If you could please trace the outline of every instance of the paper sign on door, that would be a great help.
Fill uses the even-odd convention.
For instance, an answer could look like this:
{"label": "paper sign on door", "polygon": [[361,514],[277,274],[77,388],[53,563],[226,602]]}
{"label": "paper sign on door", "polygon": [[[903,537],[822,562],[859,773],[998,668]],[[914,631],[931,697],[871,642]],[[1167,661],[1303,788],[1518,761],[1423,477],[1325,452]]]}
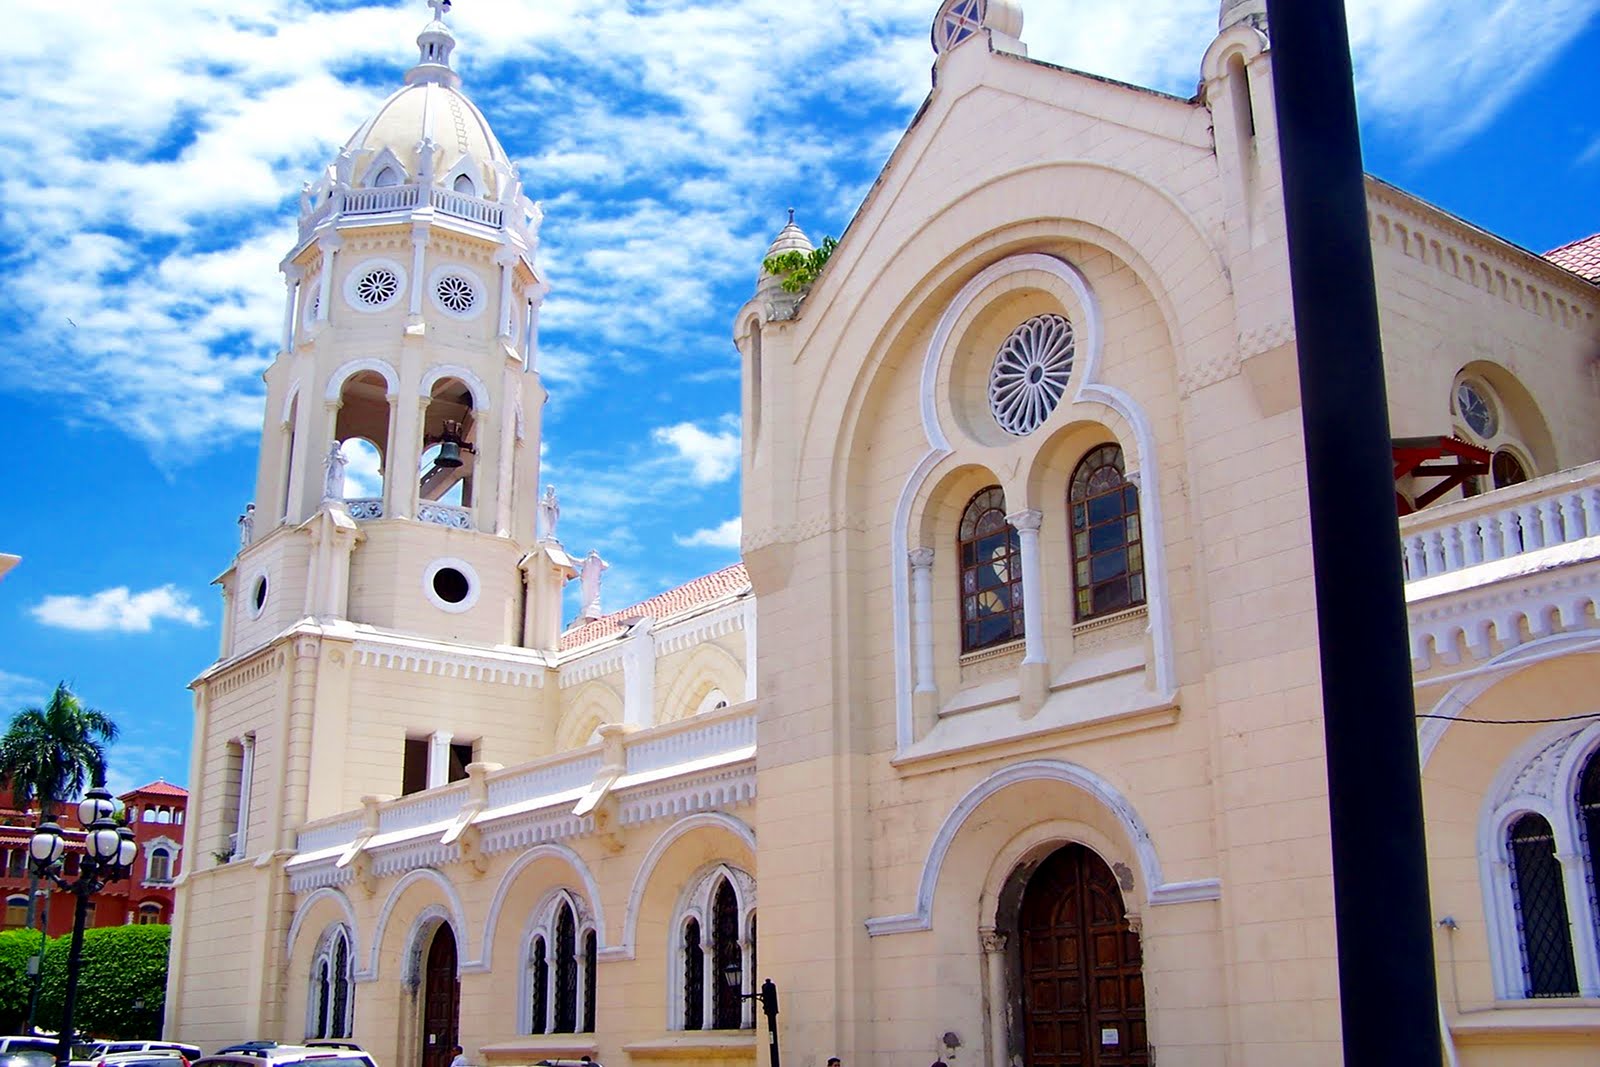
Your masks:
{"label": "paper sign on door", "polygon": [[1120,1031],[1116,1028],[1103,1028],[1101,1031],[1101,1042],[1102,1046],[1116,1046],[1120,1045]]}

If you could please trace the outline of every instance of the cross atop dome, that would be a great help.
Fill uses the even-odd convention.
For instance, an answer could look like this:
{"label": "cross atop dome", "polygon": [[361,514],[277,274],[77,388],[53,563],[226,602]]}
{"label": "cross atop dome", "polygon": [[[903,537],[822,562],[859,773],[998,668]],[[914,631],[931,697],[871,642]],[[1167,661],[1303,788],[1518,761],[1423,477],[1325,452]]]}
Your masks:
{"label": "cross atop dome", "polygon": [[426,0],[427,5],[434,10],[434,21],[443,22],[443,17],[445,13],[451,10],[452,5],[451,0]]}
{"label": "cross atop dome", "polygon": [[417,39],[420,55],[419,62],[406,76],[406,84],[435,83],[458,87],[460,83],[459,75],[451,69],[450,59],[456,40],[442,18],[452,8],[451,0],[425,0],[433,12],[433,18],[424,28]]}

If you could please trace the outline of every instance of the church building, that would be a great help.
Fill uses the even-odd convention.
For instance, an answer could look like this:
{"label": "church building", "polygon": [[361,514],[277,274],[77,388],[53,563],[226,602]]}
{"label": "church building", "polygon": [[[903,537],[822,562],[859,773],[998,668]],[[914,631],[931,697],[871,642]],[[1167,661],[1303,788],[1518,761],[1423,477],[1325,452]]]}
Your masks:
{"label": "church building", "polygon": [[[211,1048],[236,1040],[353,1037],[384,1067],[447,1067],[455,1043],[484,1067],[592,1057],[609,1065],[764,1063],[769,1036],[751,994],[769,977],[780,995],[778,1044],[787,1064],[982,1067],[1331,1067],[1342,1062],[1320,675],[1296,351],[1265,0],[1226,0],[1191,99],[1089,76],[1029,58],[1019,0],[945,0],[932,23],[933,87],[817,281],[795,294],[766,272],[732,324],[743,367],[743,563],[618,611],[601,607],[603,560],[559,540],[560,501],[540,485],[539,208],[450,63],[455,40],[437,9],[401,86],[306,189],[286,276],[282,347],[271,367],[255,502],[221,586],[227,614],[220,659],[196,680],[194,756],[167,1007],[167,1035]],[[1424,784],[1440,1005],[1451,1066],[1563,1067],[1594,1062],[1600,1011],[1600,236],[1539,257],[1378,180],[1368,179]],[[382,494],[347,494],[343,463],[357,445],[377,453]],[[581,582],[583,617],[563,623],[563,588]],[[770,252],[812,248],[792,221]]]}

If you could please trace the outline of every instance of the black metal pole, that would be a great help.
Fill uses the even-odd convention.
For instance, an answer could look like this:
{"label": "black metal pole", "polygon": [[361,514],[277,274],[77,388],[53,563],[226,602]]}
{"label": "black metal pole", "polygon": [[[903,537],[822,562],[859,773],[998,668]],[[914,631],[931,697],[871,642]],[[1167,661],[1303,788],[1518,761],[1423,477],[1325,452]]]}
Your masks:
{"label": "black metal pole", "polygon": [[49,898],[47,890],[44,894],[44,902],[40,909],[39,944],[36,967],[30,977],[30,992],[27,1022],[27,1033],[31,1035],[35,1033],[37,1008],[41,988],[45,948],[48,940],[49,906]]}
{"label": "black metal pole", "polygon": [[69,1067],[73,1037],[73,1020],[81,959],[81,954],[89,897],[94,890],[92,881],[85,877],[72,887],[77,899],[72,937],[70,946],[62,1022],[57,1052],[57,1067]]}
{"label": "black metal pole", "polygon": [[1321,655],[1337,935],[1345,1063],[1362,1067],[1438,1065],[1442,1062],[1413,692],[1379,322],[1347,25],[1343,0],[1268,0],[1303,413]]}
{"label": "black metal pole", "polygon": [[778,1012],[778,1002],[776,985],[769,979],[764,980],[760,992],[760,998],[769,1029],[769,1050],[771,1067],[780,1067],[780,1057],[777,1020]]}

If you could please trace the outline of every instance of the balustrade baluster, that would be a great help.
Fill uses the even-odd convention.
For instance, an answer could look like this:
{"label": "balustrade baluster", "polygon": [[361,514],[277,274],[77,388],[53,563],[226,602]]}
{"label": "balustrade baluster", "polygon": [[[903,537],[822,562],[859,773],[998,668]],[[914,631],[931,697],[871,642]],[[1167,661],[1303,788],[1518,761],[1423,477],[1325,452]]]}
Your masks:
{"label": "balustrade baluster", "polygon": [[1586,535],[1591,537],[1600,536],[1600,487],[1591,486],[1579,491],[1579,496],[1581,500],[1585,519]]}
{"label": "balustrade baluster", "polygon": [[1563,543],[1559,505],[1555,499],[1541,501],[1536,505],[1540,512],[1543,532],[1543,547],[1552,547]]}
{"label": "balustrade baluster", "polygon": [[1519,522],[1515,512],[1510,508],[1499,513],[1496,518],[1502,537],[1502,558],[1507,558],[1521,553],[1523,549]]}
{"label": "balustrade baluster", "polygon": [[1425,550],[1426,572],[1429,577],[1444,573],[1446,569],[1443,551],[1443,538],[1440,530],[1430,530],[1423,534]]}
{"label": "balustrade baluster", "polygon": [[1577,493],[1564,493],[1556,503],[1559,508],[1562,527],[1562,543],[1568,543],[1578,540],[1584,536],[1584,522],[1581,499]]}
{"label": "balustrade baluster", "polygon": [[1485,525],[1482,519],[1474,517],[1466,520],[1459,524],[1464,544],[1465,562],[1467,566],[1477,565],[1485,561],[1487,555]]}
{"label": "balustrade baluster", "polygon": [[1538,513],[1538,506],[1533,503],[1526,503],[1516,508],[1521,538],[1521,551],[1525,553],[1533,551],[1543,546],[1542,526]]}
{"label": "balustrade baluster", "polygon": [[1446,570],[1453,571],[1461,569],[1464,565],[1461,528],[1459,524],[1445,528],[1442,532]]}

